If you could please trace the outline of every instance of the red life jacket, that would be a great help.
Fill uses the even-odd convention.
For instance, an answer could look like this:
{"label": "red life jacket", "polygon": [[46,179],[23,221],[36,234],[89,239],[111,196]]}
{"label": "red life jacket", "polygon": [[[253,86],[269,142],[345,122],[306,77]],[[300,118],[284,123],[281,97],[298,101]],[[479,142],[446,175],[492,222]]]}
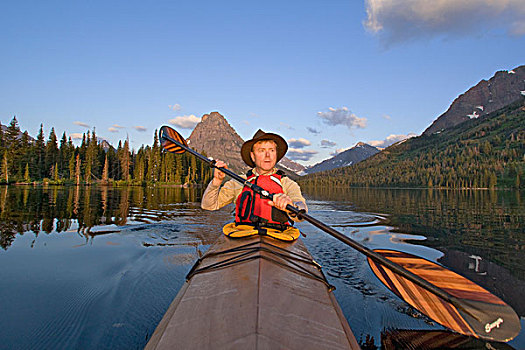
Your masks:
{"label": "red life jacket", "polygon": [[[293,225],[293,221],[291,221],[286,213],[268,204],[269,200],[261,197],[259,194],[254,193],[251,189],[244,187],[236,202],[236,214],[235,223],[253,225],[257,227],[262,227],[275,228],[283,230]],[[247,180],[274,194],[280,193],[284,193],[281,183],[281,179],[285,176],[283,172],[279,170],[275,174],[255,176],[251,170],[247,174]]]}

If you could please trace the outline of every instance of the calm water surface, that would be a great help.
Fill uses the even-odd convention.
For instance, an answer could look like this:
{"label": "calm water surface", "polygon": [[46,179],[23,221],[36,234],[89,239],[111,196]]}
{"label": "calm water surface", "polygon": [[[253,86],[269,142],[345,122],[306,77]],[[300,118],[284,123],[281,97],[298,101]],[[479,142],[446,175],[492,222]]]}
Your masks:
{"label": "calm water surface", "polygon": [[[220,226],[232,220],[232,206],[212,213],[200,210],[200,191],[176,188],[38,187],[0,187],[0,188],[0,348],[13,349],[136,349],[144,346],[172,300],[184,282],[185,275],[197,257],[209,247],[220,233]],[[482,191],[350,189],[345,191],[321,191],[307,194],[310,214],[370,248],[382,248],[402,250],[440,263],[474,281],[503,299],[517,311],[525,329],[525,202],[523,192]],[[316,260],[323,266],[329,280],[336,288],[335,294],[358,340],[367,348],[381,348],[381,343],[395,341],[396,336],[411,337],[445,330],[392,294],[373,274],[363,256],[307,223],[298,226],[306,236],[303,240]],[[525,335],[523,330],[509,345],[516,349],[525,349]],[[471,348],[487,348],[485,343],[470,343]],[[497,344],[489,344],[496,348],[510,348]]]}

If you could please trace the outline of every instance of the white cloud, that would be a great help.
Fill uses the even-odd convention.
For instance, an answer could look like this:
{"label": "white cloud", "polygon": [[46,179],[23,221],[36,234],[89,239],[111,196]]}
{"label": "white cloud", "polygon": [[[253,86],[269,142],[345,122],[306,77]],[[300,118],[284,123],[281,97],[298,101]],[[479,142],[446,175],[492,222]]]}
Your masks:
{"label": "white cloud", "polygon": [[180,111],[182,108],[180,104],[175,104],[173,105],[168,105],[169,109],[175,111]]}
{"label": "white cloud", "polygon": [[288,140],[288,143],[291,148],[303,148],[311,145],[311,142],[306,139],[302,138],[297,139],[293,138],[292,138]]}
{"label": "white cloud", "polygon": [[321,140],[321,147],[323,148],[327,148],[334,147],[336,144],[336,142],[328,141],[330,140],[323,140],[325,139]]}
{"label": "white cloud", "polygon": [[147,131],[147,128],[146,128],[142,126],[133,126],[134,129],[140,132],[144,132]]}
{"label": "white cloud", "polygon": [[81,133],[71,133],[70,135],[71,139],[76,140],[82,140],[83,136],[83,134]]}
{"label": "white cloud", "polygon": [[310,127],[306,127],[307,131],[315,135],[320,134],[320,131],[314,128]]}
{"label": "white cloud", "polygon": [[80,121],[76,121],[72,123],[79,126],[90,128],[89,127],[91,126],[86,123]]}
{"label": "white cloud", "polygon": [[382,116],[384,119],[389,120],[391,119],[391,116],[390,115],[386,115],[386,114]]}
{"label": "white cloud", "polygon": [[384,148],[389,146],[399,141],[400,141],[413,137],[418,136],[414,133],[410,133],[407,135],[398,135],[392,134],[386,137],[386,139],[382,140],[376,140],[367,142],[369,145],[380,148]]}
{"label": "white cloud", "polygon": [[113,124],[112,127],[115,128],[119,129],[123,129],[126,127],[117,124]]}
{"label": "white cloud", "polygon": [[364,26],[372,33],[380,35],[388,42],[399,42],[418,37],[439,36],[452,36],[482,33],[488,29],[495,28],[505,28],[510,35],[525,36],[525,1],[520,0],[397,0],[365,0],[367,16]]}
{"label": "white cloud", "polygon": [[318,115],[324,123],[333,126],[340,125],[344,125],[351,129],[352,127],[359,128],[366,128],[367,118],[359,118],[346,107],[338,108],[334,108],[330,107],[328,112],[317,112]]}
{"label": "white cloud", "polygon": [[194,115],[186,115],[184,116],[179,116],[172,119],[168,121],[171,125],[179,127],[183,129],[191,129],[195,127],[201,120],[201,118],[199,118]]}
{"label": "white cloud", "polygon": [[312,157],[318,153],[317,151],[313,150],[308,150],[293,148],[289,148],[287,153],[286,156],[290,159],[296,161],[309,161]]}
{"label": "white cloud", "polygon": [[109,131],[113,133],[115,133],[119,131],[118,128],[113,127],[109,127],[108,130]]}

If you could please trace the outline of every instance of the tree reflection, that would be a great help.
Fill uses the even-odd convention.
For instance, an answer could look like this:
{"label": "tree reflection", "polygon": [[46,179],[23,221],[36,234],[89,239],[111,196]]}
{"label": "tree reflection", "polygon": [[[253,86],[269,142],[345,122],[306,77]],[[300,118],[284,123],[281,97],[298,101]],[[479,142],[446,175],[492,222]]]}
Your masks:
{"label": "tree reflection", "polygon": [[191,201],[195,201],[198,195],[196,189],[185,189],[178,187],[145,187],[71,186],[66,187],[58,186],[40,186],[36,187],[24,186],[1,186],[0,191],[0,247],[6,250],[12,245],[17,235],[32,232],[37,236],[42,231],[47,234],[64,232],[74,230],[87,238],[96,235],[91,230],[94,226],[103,225],[125,225],[132,218],[137,221],[149,222],[161,220],[169,217],[169,213],[164,210],[166,205]]}
{"label": "tree reflection", "polygon": [[525,214],[522,191],[468,190],[402,189],[349,188],[345,189],[327,187],[308,192],[310,198],[333,201],[335,206],[349,204],[358,211],[387,214],[390,220],[389,225],[394,227],[393,232],[426,236],[428,240],[413,242],[415,244],[422,244],[440,250],[456,250],[481,256],[508,269],[521,280],[525,280],[525,266],[522,262],[525,258],[523,247],[525,240]]}

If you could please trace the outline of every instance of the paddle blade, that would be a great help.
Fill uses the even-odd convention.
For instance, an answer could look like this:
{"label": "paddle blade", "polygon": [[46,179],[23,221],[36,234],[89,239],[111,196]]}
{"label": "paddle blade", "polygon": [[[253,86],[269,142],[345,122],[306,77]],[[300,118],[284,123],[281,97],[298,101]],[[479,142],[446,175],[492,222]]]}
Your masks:
{"label": "paddle blade", "polygon": [[453,303],[446,301],[434,294],[410,281],[382,265],[368,258],[368,262],[375,275],[393,292],[412,306],[443,326],[462,334],[485,339],[505,342],[512,339],[519,333],[521,326],[517,315],[513,309],[497,297],[473,282],[435,263],[408,253],[390,250],[374,250],[379,254],[448,293],[454,297]]}
{"label": "paddle blade", "polygon": [[162,126],[159,132],[159,138],[161,142],[162,147],[166,150],[172,153],[182,154],[186,151],[181,145],[188,147],[186,140],[175,130],[168,126]]}

